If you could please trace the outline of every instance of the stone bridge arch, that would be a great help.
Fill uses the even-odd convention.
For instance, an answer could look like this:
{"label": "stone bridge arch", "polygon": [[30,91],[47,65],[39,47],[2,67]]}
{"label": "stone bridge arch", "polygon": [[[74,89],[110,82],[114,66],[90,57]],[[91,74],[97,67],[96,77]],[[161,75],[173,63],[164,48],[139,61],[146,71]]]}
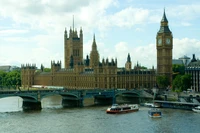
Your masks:
{"label": "stone bridge arch", "polygon": [[123,91],[119,92],[116,92],[114,98],[115,98],[115,102],[120,104],[125,103],[139,104],[140,102],[140,93],[139,93],[135,91]]}

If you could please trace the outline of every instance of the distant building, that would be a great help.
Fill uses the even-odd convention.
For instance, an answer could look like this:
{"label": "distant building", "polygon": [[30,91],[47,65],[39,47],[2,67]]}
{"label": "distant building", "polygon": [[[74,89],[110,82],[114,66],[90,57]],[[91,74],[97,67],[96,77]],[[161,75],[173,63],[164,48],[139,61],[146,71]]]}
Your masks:
{"label": "distant building", "polygon": [[173,59],[172,62],[173,65],[184,65],[183,60],[179,59]]}
{"label": "distant building", "polygon": [[184,65],[187,66],[190,62],[190,57],[188,57],[185,55],[181,57],[178,59],[182,60]]}
{"label": "distant building", "polygon": [[22,65],[21,68],[22,87],[29,87],[37,85],[50,86],[62,86],[71,89],[91,89],[100,88],[104,89],[121,88],[129,89],[138,88],[153,88],[156,84],[156,72],[160,75],[164,75],[168,76],[171,81],[172,73],[172,49],[173,41],[172,34],[168,27],[168,22],[164,11],[163,17],[161,21],[160,29],[157,34],[157,60],[158,58],[157,65],[158,70],[157,71],[153,67],[149,69],[144,69],[138,64],[132,68],[132,63],[130,54],[128,52],[127,60],[124,68],[118,68],[117,63],[117,58],[109,60],[108,58],[100,60],[100,56],[97,47],[95,36],[93,38],[92,49],[89,56],[88,54],[84,60],[83,58],[83,32],[81,28],[78,36],[77,30],[73,28],[69,30],[69,35],[65,28],[64,35],[64,68],[61,68],[61,61],[51,61],[51,72],[44,72],[43,69],[37,70],[36,65]]}
{"label": "distant building", "polygon": [[194,53],[192,59],[185,69],[186,74],[190,74],[192,76],[191,79],[192,86],[191,87],[192,90],[198,92],[200,91],[200,60],[197,60],[196,58]]}
{"label": "distant building", "polygon": [[190,62],[190,58],[185,55],[183,56],[178,59],[173,59],[172,61],[173,66],[174,64],[187,66]]}
{"label": "distant building", "polygon": [[14,66],[7,65],[3,66],[0,66],[0,71],[9,72],[15,70],[20,70],[20,67]]}

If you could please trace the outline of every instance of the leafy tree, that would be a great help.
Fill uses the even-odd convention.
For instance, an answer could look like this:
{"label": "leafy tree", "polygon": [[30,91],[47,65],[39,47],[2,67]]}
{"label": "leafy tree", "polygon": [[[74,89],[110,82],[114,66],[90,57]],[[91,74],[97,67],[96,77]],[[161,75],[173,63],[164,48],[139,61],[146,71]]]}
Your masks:
{"label": "leafy tree", "polygon": [[147,69],[147,67],[143,66],[141,66],[141,69]]}
{"label": "leafy tree", "polygon": [[169,84],[170,83],[168,77],[164,75],[160,75],[156,77],[156,79],[157,83],[160,88],[166,88]]}
{"label": "leafy tree", "polygon": [[190,89],[191,83],[191,75],[187,74],[183,75],[177,75],[175,79],[173,81],[173,90],[176,91],[183,91],[188,89],[189,87]]}
{"label": "leafy tree", "polygon": [[44,68],[43,71],[46,72],[51,72],[51,69],[49,68]]}
{"label": "leafy tree", "polygon": [[184,75],[185,73],[185,66],[183,65],[175,64],[172,66],[173,72],[173,78],[174,80],[176,76],[179,75]]}
{"label": "leafy tree", "polygon": [[1,87],[5,86],[5,80],[6,72],[2,71],[0,71],[0,85]]}
{"label": "leafy tree", "polygon": [[16,88],[17,86],[21,86],[21,72],[18,70],[14,70],[16,71],[6,72],[1,71],[0,74],[0,85],[3,89],[5,87],[9,87]]}
{"label": "leafy tree", "polygon": [[174,79],[172,83],[173,89],[175,91],[179,91],[177,92],[181,91],[181,85],[182,87],[181,82],[181,75],[177,75],[175,79]]}

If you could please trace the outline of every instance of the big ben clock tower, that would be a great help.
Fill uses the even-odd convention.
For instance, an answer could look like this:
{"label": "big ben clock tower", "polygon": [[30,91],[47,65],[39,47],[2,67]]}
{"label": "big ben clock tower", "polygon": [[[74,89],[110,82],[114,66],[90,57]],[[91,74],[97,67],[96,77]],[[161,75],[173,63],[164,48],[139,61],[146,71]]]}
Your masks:
{"label": "big ben clock tower", "polygon": [[164,75],[168,77],[171,85],[172,81],[172,56],[173,42],[173,38],[172,33],[169,28],[168,25],[168,21],[165,14],[165,9],[164,12],[161,22],[160,28],[158,32],[157,33],[156,41],[157,55],[157,74],[160,75]]}

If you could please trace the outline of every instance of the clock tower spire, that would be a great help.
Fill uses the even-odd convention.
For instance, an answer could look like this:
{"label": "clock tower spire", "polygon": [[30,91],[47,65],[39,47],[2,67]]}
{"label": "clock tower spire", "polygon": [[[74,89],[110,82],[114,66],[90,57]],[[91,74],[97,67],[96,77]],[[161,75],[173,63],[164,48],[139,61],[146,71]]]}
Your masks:
{"label": "clock tower spire", "polygon": [[156,39],[157,57],[157,74],[160,75],[164,75],[168,77],[170,85],[172,82],[172,57],[173,41],[173,37],[172,33],[169,28],[168,25],[168,21],[164,10],[163,16],[160,23],[160,28],[158,32],[157,33]]}

